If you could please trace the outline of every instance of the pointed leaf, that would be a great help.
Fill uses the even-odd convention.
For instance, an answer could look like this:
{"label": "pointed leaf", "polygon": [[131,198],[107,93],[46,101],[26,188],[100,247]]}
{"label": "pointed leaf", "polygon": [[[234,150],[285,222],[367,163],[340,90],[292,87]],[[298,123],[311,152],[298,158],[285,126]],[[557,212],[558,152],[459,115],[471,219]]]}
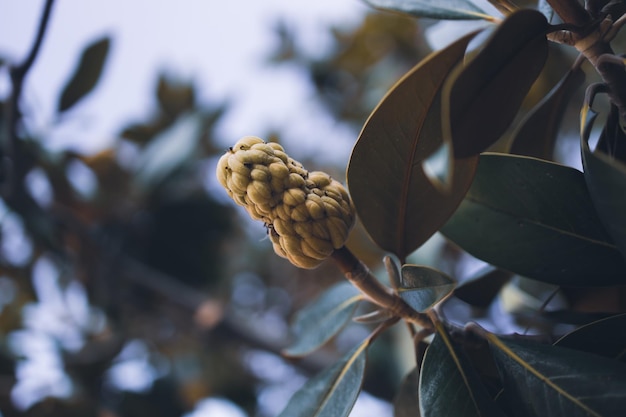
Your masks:
{"label": "pointed leaf", "polygon": [[464,0],[364,0],[367,4],[378,9],[404,13],[416,17],[424,17],[436,19],[454,19],[458,20],[483,19],[492,19],[470,1]]}
{"label": "pointed leaf", "polygon": [[548,46],[545,34],[548,27],[547,19],[540,12],[530,9],[523,9],[512,14],[504,20],[479,52],[464,67],[458,74],[447,81],[443,96],[444,124],[445,134],[451,138],[455,157],[462,158],[478,154],[497,141],[513,121],[524,98],[541,71],[547,58]]}
{"label": "pointed leaf", "polygon": [[342,282],[333,286],[325,292],[316,300],[306,307],[298,312],[291,327],[292,334],[296,338],[292,345],[283,350],[283,354],[289,356],[303,356],[319,348],[339,332],[351,319],[359,302],[364,299],[363,295],[351,284],[347,282]]}
{"label": "pointed leaf", "polygon": [[411,265],[403,265],[401,270],[402,278],[402,285],[398,290],[399,296],[416,311],[423,312],[429,309],[452,292],[457,283],[454,280],[443,273],[434,269],[425,266]]}
{"label": "pointed leaf", "polygon": [[81,56],[74,73],[65,87],[58,102],[58,111],[62,112],[68,109],[74,105],[86,95],[91,92],[96,85],[101,75],[110,47],[110,37],[105,37],[86,47]]}
{"label": "pointed leaf", "polygon": [[490,417],[503,415],[489,396],[479,377],[473,369],[464,354],[454,347],[446,334],[438,332],[426,353],[420,375],[420,409],[422,417],[438,417],[443,416],[466,417]]}
{"label": "pointed leaf", "polygon": [[626,362],[626,330],[626,313],[599,320],[581,327],[569,333],[558,340],[555,345],[562,347],[579,350]]}
{"label": "pointed leaf", "polygon": [[434,186],[421,167],[421,162],[429,156],[443,144],[441,131],[440,104],[440,89],[449,71],[463,56],[464,50],[473,35],[468,35],[443,50],[429,56],[400,80],[381,101],[366,123],[353,150],[347,173],[349,188],[359,216],[366,230],[376,243],[402,260],[432,236],[458,206],[471,182],[476,162],[475,158],[454,162],[454,176],[449,193],[443,193]]}
{"label": "pointed leaf", "polygon": [[523,120],[513,136],[510,153],[552,160],[554,148],[563,116],[572,95],[585,79],[584,72],[579,68],[569,71],[566,75]]}
{"label": "pointed leaf", "polygon": [[502,288],[511,278],[513,274],[507,271],[488,265],[463,281],[460,285],[455,288],[454,293],[456,297],[469,304],[476,307],[484,308],[488,307],[499,293]]}
{"label": "pointed leaf", "polygon": [[562,286],[593,286],[626,284],[626,266],[618,250],[604,229],[592,205],[583,175],[580,171],[562,165],[528,157],[489,153],[481,155],[475,179],[464,201],[450,220],[441,230],[443,234],[471,254],[484,261],[523,276]]}
{"label": "pointed leaf", "polygon": [[356,400],[361,388],[367,357],[367,349],[371,340],[368,339],[344,356],[341,360],[331,367],[305,383],[303,387],[295,393],[279,417],[344,417],[348,416]]}
{"label": "pointed leaf", "polygon": [[[595,207],[603,223],[624,256],[626,256],[626,216],[623,215],[626,211],[626,165],[599,149],[592,153],[589,147],[588,140],[590,128],[582,128],[581,145],[585,178]],[[607,129],[613,129],[622,132],[622,140],[626,139],[618,124],[619,120],[608,118],[607,123],[616,123],[613,128],[604,128],[604,136],[608,136]],[[607,139],[603,142],[607,144],[614,141]],[[593,123],[592,119],[589,126]]]}
{"label": "pointed leaf", "polygon": [[503,379],[504,399],[516,411],[516,415],[532,417],[568,416],[617,417],[622,416],[626,406],[626,364],[591,354],[554,346],[521,341],[501,340],[493,335],[488,335],[496,363]]}

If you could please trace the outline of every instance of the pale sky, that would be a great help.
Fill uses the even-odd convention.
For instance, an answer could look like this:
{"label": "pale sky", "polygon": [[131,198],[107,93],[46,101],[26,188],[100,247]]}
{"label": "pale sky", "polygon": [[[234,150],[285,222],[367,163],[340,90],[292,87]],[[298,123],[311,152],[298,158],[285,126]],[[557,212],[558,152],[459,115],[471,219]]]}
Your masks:
{"label": "pale sky", "polygon": [[[279,16],[297,30],[300,41],[312,53],[323,53],[328,46],[327,27],[331,24],[355,24],[368,8],[358,0],[326,0],[295,2],[286,0],[172,1],[126,1],[88,2],[77,0],[55,2],[47,35],[38,58],[27,80],[24,96],[34,118],[34,128],[46,132],[51,147],[58,149],[71,145],[89,153],[105,146],[125,123],[142,119],[150,113],[155,82],[161,69],[194,80],[203,101],[231,100],[232,108],[220,129],[221,136],[235,141],[242,135],[261,135],[272,126],[285,132],[286,140],[297,140],[306,149],[314,149],[317,137],[345,136],[348,132],[326,117],[314,100],[314,92],[297,69],[289,66],[272,67],[263,62],[277,41],[272,28]],[[113,43],[103,77],[93,93],[68,113],[63,122],[55,125],[54,111],[58,95],[71,73],[84,46],[105,34],[112,35]],[[0,0],[0,55],[21,59],[30,46],[44,2],[40,0],[16,1]],[[329,156],[348,161],[349,145],[329,152]],[[7,91],[6,75],[0,74],[0,93]]]}

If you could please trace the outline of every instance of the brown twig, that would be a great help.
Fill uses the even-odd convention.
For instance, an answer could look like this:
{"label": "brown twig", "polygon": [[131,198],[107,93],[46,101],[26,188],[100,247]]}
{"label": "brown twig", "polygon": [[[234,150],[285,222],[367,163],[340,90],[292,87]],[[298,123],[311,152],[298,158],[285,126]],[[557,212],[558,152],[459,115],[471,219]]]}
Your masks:
{"label": "brown twig", "polygon": [[335,250],[331,256],[349,281],[360,290],[374,303],[391,311],[397,316],[402,318],[407,321],[418,325],[424,328],[432,328],[432,323],[426,314],[420,313],[414,310],[401,298],[389,288],[384,286],[373,276],[369,270],[349,249],[345,247]]}

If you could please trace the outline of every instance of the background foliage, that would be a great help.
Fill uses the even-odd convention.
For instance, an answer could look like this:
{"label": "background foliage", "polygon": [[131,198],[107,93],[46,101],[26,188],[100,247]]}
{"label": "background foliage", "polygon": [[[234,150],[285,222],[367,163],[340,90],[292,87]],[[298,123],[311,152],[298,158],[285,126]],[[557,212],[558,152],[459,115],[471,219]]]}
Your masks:
{"label": "background foliage", "polygon": [[[366,1],[395,14],[372,11],[355,28],[330,28],[334,41],[329,56],[311,56],[300,46],[288,22],[277,23],[278,48],[267,60],[274,66],[294,65],[306,72],[322,106],[358,136],[346,176],[361,222],[348,245],[415,312],[433,317],[433,328],[393,326],[398,320],[390,309],[376,309],[327,263],[313,271],[300,271],[270,253],[270,244],[250,241],[245,218],[206,185],[206,175],[222,152],[216,127],[230,109],[226,102],[200,102],[194,84],[163,74],[154,89],[155,111],[151,116],[122,127],[110,148],[88,155],[47,147],[47,133],[30,129],[22,86],[43,42],[52,1],[46,3],[37,38],[24,62],[0,59],[12,89],[0,104],[2,204],[0,299],[0,410],[4,416],[90,415],[101,416],[184,415],[205,398],[227,398],[252,416],[275,415],[284,404],[283,416],[348,415],[361,390],[394,404],[395,416],[616,415],[624,406],[624,314],[623,133],[618,70],[625,64],[609,47],[599,75],[555,38],[560,22],[550,5],[579,3],[564,0],[523,4],[493,1],[502,15],[496,18],[466,0],[439,1]],[[111,39],[103,37],[77,51],[76,67],[60,90],[56,113],[62,124],[98,84],[107,62]],[[466,34],[433,55],[424,40],[424,30],[436,28],[436,19],[486,20],[483,32]],[[587,24],[591,34],[608,15],[620,23],[625,11],[621,2],[587,1],[589,21],[575,14],[565,31]],[[323,166],[323,161],[309,160],[304,164],[343,177],[343,167]],[[571,148],[582,151],[582,162],[572,162]],[[262,134],[279,142],[280,129]],[[609,41],[618,51],[623,45],[619,36]],[[499,337],[516,331],[529,337]],[[150,376],[141,384],[132,373]],[[381,265],[383,251],[394,255]],[[300,381],[303,388],[288,400]],[[582,83],[593,86],[583,95]]]}

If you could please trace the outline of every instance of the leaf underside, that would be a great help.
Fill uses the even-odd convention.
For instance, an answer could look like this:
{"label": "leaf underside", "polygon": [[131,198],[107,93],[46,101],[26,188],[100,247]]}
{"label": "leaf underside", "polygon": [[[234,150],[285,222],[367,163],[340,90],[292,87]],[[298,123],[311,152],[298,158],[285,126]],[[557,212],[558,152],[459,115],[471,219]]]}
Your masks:
{"label": "leaf underside", "polygon": [[548,42],[545,35],[548,24],[543,14],[533,9],[523,9],[507,17],[486,41],[484,45],[463,68],[446,82],[443,105],[444,109],[444,122],[451,138],[454,156],[458,158],[470,157],[483,151],[496,142],[511,124],[531,86],[540,73],[547,59],[548,51]]}
{"label": "leaf underside", "polygon": [[469,35],[425,59],[400,80],[381,101],[368,119],[352,152],[347,173],[348,185],[359,217],[373,241],[402,260],[432,236],[456,209],[471,182],[476,163],[476,157],[454,162],[454,175],[449,193],[443,192],[435,186],[424,172],[421,163],[443,145],[441,129],[441,87],[448,73],[462,58],[466,47],[473,35]]}

